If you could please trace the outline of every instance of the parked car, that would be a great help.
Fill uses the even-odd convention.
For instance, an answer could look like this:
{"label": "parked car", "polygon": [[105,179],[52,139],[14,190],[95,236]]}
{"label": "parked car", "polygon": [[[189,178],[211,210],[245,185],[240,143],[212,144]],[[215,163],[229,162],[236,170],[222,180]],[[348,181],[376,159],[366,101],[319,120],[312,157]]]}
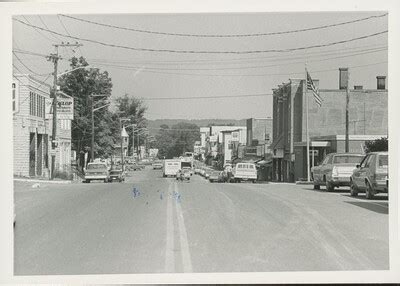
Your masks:
{"label": "parked car", "polygon": [[100,162],[96,163],[92,162],[93,163],[88,163],[87,168],[83,171],[85,171],[85,181],[83,182],[89,183],[94,180],[102,180],[106,183],[109,182],[110,177],[109,176],[109,172],[107,164]]}
{"label": "parked car", "polygon": [[161,169],[163,168],[163,164],[162,161],[154,161],[152,165],[153,170],[157,169]]}
{"label": "parked car", "polygon": [[128,170],[137,171],[139,171],[145,169],[145,166],[137,163],[135,161],[133,164],[129,164],[127,167]]}
{"label": "parked car", "polygon": [[178,171],[176,175],[176,180],[181,180],[181,181],[185,180],[189,181],[191,176],[190,170],[185,168],[186,169],[182,169],[178,170]]}
{"label": "parked car", "polygon": [[366,199],[373,199],[374,195],[378,193],[388,193],[388,152],[373,152],[366,155],[362,161],[353,172],[353,173],[350,179],[350,192],[351,196],[357,196],[359,192],[366,192]]}
{"label": "parked car", "polygon": [[222,171],[212,171],[209,177],[209,181],[212,183],[213,182],[224,182],[224,172]]}
{"label": "parked car", "polygon": [[116,181],[120,182],[125,181],[125,172],[122,171],[122,169],[112,169],[111,168],[109,178],[110,176],[110,182]]}
{"label": "parked car", "polygon": [[318,166],[314,166],[311,170],[311,175],[314,185],[314,189],[320,189],[320,185],[325,185],[327,191],[333,191],[335,187],[344,186],[350,186],[350,178],[356,166],[360,163],[364,156],[363,154],[345,153],[329,153],[324,159],[322,163]]}
{"label": "parked car", "polygon": [[247,181],[251,181],[255,183],[257,179],[257,171],[256,167],[254,163],[237,163],[233,169],[232,171],[233,181],[236,182]]}

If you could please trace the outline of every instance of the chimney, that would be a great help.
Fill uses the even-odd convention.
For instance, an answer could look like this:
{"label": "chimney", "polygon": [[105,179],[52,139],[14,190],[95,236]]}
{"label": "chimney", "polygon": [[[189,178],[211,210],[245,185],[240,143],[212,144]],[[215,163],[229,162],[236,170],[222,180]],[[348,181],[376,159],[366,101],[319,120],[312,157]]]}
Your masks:
{"label": "chimney", "polygon": [[377,78],[377,89],[380,90],[385,90],[386,88],[385,84],[386,76],[379,76],[375,77]]}
{"label": "chimney", "polygon": [[355,85],[354,88],[354,90],[362,90],[363,88],[363,86],[361,85]]}
{"label": "chimney", "polygon": [[348,68],[339,68],[339,89],[346,89],[348,84]]}

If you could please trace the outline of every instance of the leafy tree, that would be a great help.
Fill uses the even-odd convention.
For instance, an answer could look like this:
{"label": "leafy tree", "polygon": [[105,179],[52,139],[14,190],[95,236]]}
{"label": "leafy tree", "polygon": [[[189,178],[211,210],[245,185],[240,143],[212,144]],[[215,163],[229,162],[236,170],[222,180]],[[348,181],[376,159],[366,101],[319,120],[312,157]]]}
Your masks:
{"label": "leafy tree", "polygon": [[[147,109],[142,100],[125,94],[126,95],[118,97],[115,101],[117,108],[116,115],[122,118],[126,118],[130,119],[130,122],[125,124],[126,125],[136,124],[138,126],[135,128],[145,128],[147,125],[146,119],[144,116]],[[131,128],[126,130],[131,138],[135,129]],[[145,141],[145,136],[139,136],[139,144],[143,144]],[[128,150],[131,150],[132,144],[132,140],[129,140]],[[136,132],[134,137],[135,141],[135,145],[137,145],[137,134]],[[119,119],[117,119],[117,120],[119,124]],[[135,147],[138,148],[138,146]]]}
{"label": "leafy tree", "polygon": [[388,138],[384,137],[382,137],[382,138],[374,140],[368,141],[365,143],[366,151],[367,153],[371,152],[384,151],[388,151]]}
{"label": "leafy tree", "polygon": [[[96,68],[89,68],[75,69],[89,65],[83,57],[78,58],[72,57],[70,67],[75,70],[60,77],[58,83],[60,90],[74,98],[74,118],[72,122],[72,147],[76,150],[78,155],[82,151],[90,150],[91,144],[91,104],[91,99],[90,95],[97,94],[106,95],[103,99],[95,99],[100,105],[105,104],[112,91],[112,82],[107,71],[101,71]],[[99,156],[103,155],[110,150],[114,140],[113,128],[110,129],[108,124],[112,116],[108,108],[104,108],[101,112],[96,112],[94,120],[95,130],[95,143],[94,150],[95,154]]]}
{"label": "leafy tree", "polygon": [[181,122],[174,125],[170,128],[166,125],[161,125],[159,132],[156,137],[156,143],[159,150],[159,157],[171,158],[181,156],[185,152],[193,152],[194,146],[195,141],[199,140],[200,136],[199,127],[194,124],[183,122]]}

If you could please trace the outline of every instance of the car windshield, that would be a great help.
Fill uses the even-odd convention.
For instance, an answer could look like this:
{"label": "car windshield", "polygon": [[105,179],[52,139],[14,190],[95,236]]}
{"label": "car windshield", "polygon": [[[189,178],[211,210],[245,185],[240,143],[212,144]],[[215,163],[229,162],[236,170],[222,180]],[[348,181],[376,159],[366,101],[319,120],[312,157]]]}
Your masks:
{"label": "car windshield", "polygon": [[107,169],[106,165],[102,164],[89,164],[87,167],[88,170],[92,170],[96,169],[101,170]]}
{"label": "car windshield", "polygon": [[379,155],[379,158],[378,163],[379,167],[386,167],[387,169],[388,165],[388,155]]}
{"label": "car windshield", "polygon": [[360,163],[363,158],[363,156],[358,156],[340,155],[335,155],[334,158],[333,162],[334,164],[347,163],[353,163],[355,164]]}

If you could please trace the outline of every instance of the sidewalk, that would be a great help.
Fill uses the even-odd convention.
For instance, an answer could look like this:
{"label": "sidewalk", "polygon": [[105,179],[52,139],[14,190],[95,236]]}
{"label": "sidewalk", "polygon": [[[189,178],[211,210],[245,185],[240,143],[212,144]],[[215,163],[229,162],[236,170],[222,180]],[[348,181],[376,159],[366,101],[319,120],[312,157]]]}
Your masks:
{"label": "sidewalk", "polygon": [[26,182],[37,183],[41,183],[60,184],[65,184],[78,183],[82,181],[78,179],[74,181],[72,180],[66,180],[56,179],[52,180],[35,178],[19,178],[15,177],[14,176],[13,181],[18,182]]}

